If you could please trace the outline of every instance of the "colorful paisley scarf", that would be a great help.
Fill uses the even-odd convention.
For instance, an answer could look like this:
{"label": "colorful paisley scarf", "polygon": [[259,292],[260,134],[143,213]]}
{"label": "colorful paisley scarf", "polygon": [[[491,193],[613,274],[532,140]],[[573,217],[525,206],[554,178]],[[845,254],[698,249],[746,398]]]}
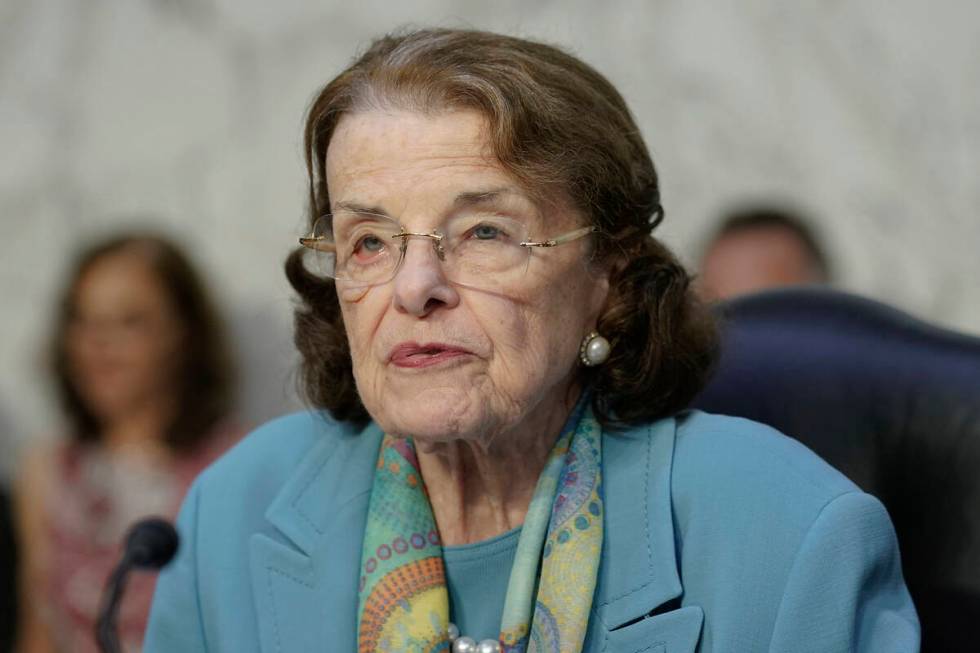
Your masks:
{"label": "colorful paisley scarf", "polygon": [[[584,400],[576,408],[557,441],[540,476],[523,525],[505,599],[499,640],[507,653],[579,653],[585,636],[596,582],[603,534],[601,487],[601,429]],[[381,651],[426,653],[451,650],[447,632],[450,616],[441,543],[411,440],[385,436],[380,452],[371,494],[362,551],[358,617],[358,653]]]}

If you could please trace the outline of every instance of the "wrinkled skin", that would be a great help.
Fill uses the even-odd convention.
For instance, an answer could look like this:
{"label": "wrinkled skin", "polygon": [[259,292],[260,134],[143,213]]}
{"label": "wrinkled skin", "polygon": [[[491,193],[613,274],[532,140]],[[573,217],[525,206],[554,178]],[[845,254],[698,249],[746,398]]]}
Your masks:
{"label": "wrinkled skin", "polygon": [[[342,308],[359,392],[371,416],[390,432],[413,435],[419,441],[439,442],[461,438],[489,443],[495,438],[531,428],[548,428],[565,419],[580,340],[593,328],[608,290],[607,278],[588,264],[588,238],[548,250],[535,250],[520,282],[494,292],[461,287],[447,281],[429,240],[410,239],[405,261],[393,282],[350,294],[339,284]],[[341,120],[328,149],[327,176],[333,207],[352,204],[380,209],[412,231],[430,231],[453,214],[454,200],[459,193],[506,188],[492,208],[528,224],[533,237],[549,237],[582,225],[585,220],[556,201],[550,209],[541,209],[490,156],[483,133],[485,122],[476,112],[456,112],[427,115],[411,112],[374,110],[350,115]],[[392,348],[405,341],[448,343],[473,353],[433,367],[402,370],[387,361]]]}

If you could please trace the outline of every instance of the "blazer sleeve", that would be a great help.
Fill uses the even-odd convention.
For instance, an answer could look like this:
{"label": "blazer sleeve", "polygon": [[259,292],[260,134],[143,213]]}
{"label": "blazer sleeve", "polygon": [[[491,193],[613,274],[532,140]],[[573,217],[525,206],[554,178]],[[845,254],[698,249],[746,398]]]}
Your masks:
{"label": "blazer sleeve", "polygon": [[159,575],[152,604],[148,626],[142,651],[146,653],[169,653],[175,651],[186,653],[204,653],[207,649],[205,639],[198,584],[196,545],[200,487],[198,478],[189,490],[178,517],[177,526],[180,542],[176,557]]}
{"label": "blazer sleeve", "polygon": [[839,496],[824,507],[808,532],[796,556],[777,615],[769,653],[873,653],[915,653],[919,651],[920,630],[913,603],[904,583],[896,536],[884,506],[876,498],[861,492],[851,492]]}

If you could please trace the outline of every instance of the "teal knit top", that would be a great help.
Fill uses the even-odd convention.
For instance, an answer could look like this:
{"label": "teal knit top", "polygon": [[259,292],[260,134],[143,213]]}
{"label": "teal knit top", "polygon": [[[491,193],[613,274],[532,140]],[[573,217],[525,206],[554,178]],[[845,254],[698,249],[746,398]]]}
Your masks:
{"label": "teal knit top", "polygon": [[445,546],[443,551],[450,604],[450,619],[459,628],[461,635],[472,637],[478,642],[484,639],[497,639],[511,570],[517,549],[521,528],[519,527],[495,537],[476,543],[458,546]]}

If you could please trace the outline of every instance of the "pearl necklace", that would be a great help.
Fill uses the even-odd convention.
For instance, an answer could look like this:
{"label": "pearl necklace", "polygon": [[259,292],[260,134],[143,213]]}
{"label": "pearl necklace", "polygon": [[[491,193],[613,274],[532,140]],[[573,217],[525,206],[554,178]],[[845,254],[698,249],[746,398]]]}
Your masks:
{"label": "pearl necklace", "polygon": [[458,628],[455,624],[450,623],[448,629],[448,633],[451,644],[451,649],[452,653],[502,653],[502,649],[499,641],[492,639],[485,639],[477,643],[473,638],[466,636],[461,636]]}

